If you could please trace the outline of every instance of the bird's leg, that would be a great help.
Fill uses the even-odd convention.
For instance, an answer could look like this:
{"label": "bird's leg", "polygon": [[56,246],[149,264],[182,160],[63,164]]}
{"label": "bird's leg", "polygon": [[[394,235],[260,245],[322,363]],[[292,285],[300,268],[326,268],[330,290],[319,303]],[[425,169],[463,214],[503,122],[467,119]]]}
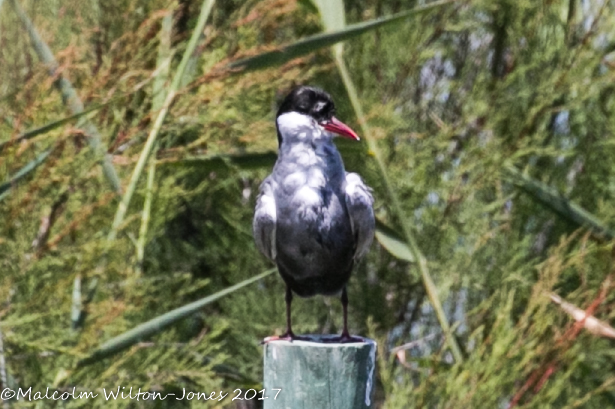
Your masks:
{"label": "bird's leg", "polygon": [[342,292],[341,297],[341,301],[343,309],[343,329],[341,337],[341,339],[350,338],[350,337],[347,326],[347,313],[348,299],[346,286],[344,286]]}
{"label": "bird's leg", "polygon": [[341,296],[341,300],[343,309],[343,330],[341,336],[328,339],[324,342],[331,343],[346,343],[361,342],[365,342],[365,340],[359,337],[354,337],[349,334],[347,323],[347,315],[348,299],[346,285],[342,290]]}
{"label": "bird's leg", "polygon": [[286,305],[286,324],[287,328],[285,333],[279,339],[285,339],[292,340],[295,336],[292,330],[291,319],[291,305],[293,297],[291,288],[288,284],[286,287],[285,301]]}
{"label": "bird's leg", "polygon": [[290,341],[297,340],[302,340],[307,341],[312,340],[308,337],[298,336],[294,334],[292,330],[291,319],[291,305],[293,297],[291,288],[287,284],[286,289],[285,299],[286,307],[286,315],[287,327],[286,331],[283,335],[279,336],[273,336],[265,338],[261,343],[266,343],[271,341],[282,340]]}

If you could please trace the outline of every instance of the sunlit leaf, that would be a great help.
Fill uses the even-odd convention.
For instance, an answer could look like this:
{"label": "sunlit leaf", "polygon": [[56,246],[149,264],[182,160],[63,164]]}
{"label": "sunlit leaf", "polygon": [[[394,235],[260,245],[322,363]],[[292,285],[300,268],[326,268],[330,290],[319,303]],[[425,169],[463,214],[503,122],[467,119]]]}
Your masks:
{"label": "sunlit leaf", "polygon": [[[29,36],[35,50],[41,61],[48,66],[49,70],[50,76],[57,77],[55,84],[61,93],[63,102],[74,115],[85,112],[84,106],[76,91],[69,80],[61,75],[58,75],[58,64],[50,48],[43,40],[29,18],[19,4],[18,0],[12,0],[13,6]],[[114,168],[112,162],[111,155],[107,154],[102,144],[101,136],[98,130],[91,122],[86,119],[80,122],[80,126],[87,136],[86,140],[96,156],[100,158],[102,162],[103,172],[114,191],[120,193],[122,189],[120,181]]]}
{"label": "sunlit leaf", "polygon": [[375,236],[378,241],[390,254],[399,259],[410,262],[414,262],[415,259],[410,249],[401,236],[383,223],[377,220],[376,225],[376,231]]}
{"label": "sunlit leaf", "polygon": [[558,214],[572,223],[580,227],[586,227],[596,235],[610,239],[615,238],[615,233],[602,221],[595,216],[578,205],[565,198],[554,189],[523,174],[513,167],[509,166],[504,169],[508,176],[508,180],[528,194],[535,200]]}
{"label": "sunlit leaf", "polygon": [[108,104],[102,104],[100,105],[91,107],[83,111],[71,116],[63,118],[59,120],[53,121],[40,127],[32,129],[20,134],[16,138],[2,142],[0,144],[0,150],[4,148],[5,146],[16,143],[33,138],[37,136],[48,132],[52,130],[60,127],[84,116],[107,105]]}
{"label": "sunlit leaf", "polygon": [[198,20],[182,57],[182,59],[174,74],[166,96],[149,133],[147,139],[138,159],[123,197],[117,208],[111,229],[108,235],[108,240],[112,242],[115,238],[119,227],[122,223],[136,189],[136,187],[146,163],[155,146],[161,128],[178,91],[188,64],[196,47],[214,4],[216,0],[204,0],[202,4]]}
{"label": "sunlit leaf", "polygon": [[91,354],[77,363],[77,367],[82,367],[93,363],[110,356],[152,336],[161,332],[176,322],[193,314],[205,306],[274,273],[277,269],[272,269],[209,296],[164,314],[142,324],[106,342],[98,348]]}
{"label": "sunlit leaf", "polygon": [[28,174],[33,171],[41,164],[45,161],[53,149],[50,148],[40,154],[26,165],[19,170],[6,182],[0,185],[0,200],[3,200],[10,192],[11,187]]}
{"label": "sunlit leaf", "polygon": [[291,60],[313,52],[356,37],[370,31],[400,22],[410,17],[418,15],[448,4],[454,3],[455,0],[447,0],[430,3],[429,5],[419,7],[389,16],[351,25],[339,31],[336,31],[314,35],[298,41],[292,44],[280,47],[274,50],[250,57],[231,63],[228,67],[232,69],[255,70],[281,65]]}
{"label": "sunlit leaf", "polygon": [[548,294],[552,301],[557,304],[567,313],[578,322],[582,322],[585,329],[594,334],[597,335],[615,339],[615,329],[606,323],[598,319],[592,315],[587,315],[584,310],[564,300],[555,293]]}
{"label": "sunlit leaf", "polygon": [[206,171],[218,171],[234,167],[242,169],[255,169],[272,167],[277,159],[277,153],[272,151],[259,152],[229,155],[216,155],[192,156],[176,160],[161,160],[157,163],[161,165],[176,166],[193,166]]}

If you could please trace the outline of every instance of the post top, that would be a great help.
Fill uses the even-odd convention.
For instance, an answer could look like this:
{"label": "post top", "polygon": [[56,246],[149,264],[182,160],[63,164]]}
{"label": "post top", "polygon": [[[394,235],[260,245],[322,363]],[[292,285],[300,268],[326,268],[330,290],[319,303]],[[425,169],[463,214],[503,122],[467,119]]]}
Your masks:
{"label": "post top", "polygon": [[274,388],[281,390],[276,399],[265,400],[263,409],[316,408],[357,409],[373,408],[373,397],[375,386],[377,348],[374,339],[362,338],[365,342],[335,343],[341,337],[334,335],[301,335],[305,340],[286,341],[273,339],[265,344],[264,353],[264,388],[268,391]]}
{"label": "post top", "polygon": [[290,341],[277,339],[269,341],[265,338],[265,344],[272,346],[297,347],[320,348],[336,349],[339,348],[359,348],[376,346],[376,342],[370,338],[355,336],[353,337],[361,338],[364,342],[354,342],[344,343],[332,342],[332,340],[340,337],[337,335],[306,334],[300,336],[303,337],[309,338],[309,340],[296,340]]}

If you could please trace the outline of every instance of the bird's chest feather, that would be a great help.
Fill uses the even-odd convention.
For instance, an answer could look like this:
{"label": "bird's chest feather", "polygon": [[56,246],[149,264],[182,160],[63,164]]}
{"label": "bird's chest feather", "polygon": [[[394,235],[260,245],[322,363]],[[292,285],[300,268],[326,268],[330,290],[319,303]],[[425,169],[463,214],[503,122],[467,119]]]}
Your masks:
{"label": "bird's chest feather", "polygon": [[281,205],[280,211],[287,214],[292,219],[308,225],[314,223],[329,225],[336,222],[336,218],[345,217],[345,211],[342,194],[345,171],[339,153],[330,145],[323,144],[309,147],[299,145],[290,150],[282,177],[278,181],[284,196],[284,201],[275,201]]}

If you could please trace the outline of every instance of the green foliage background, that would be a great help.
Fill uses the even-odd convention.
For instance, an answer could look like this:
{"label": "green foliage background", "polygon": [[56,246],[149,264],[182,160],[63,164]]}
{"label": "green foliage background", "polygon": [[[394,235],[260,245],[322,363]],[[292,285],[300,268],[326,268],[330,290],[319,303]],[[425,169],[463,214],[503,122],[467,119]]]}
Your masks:
{"label": "green foliage background", "polygon": [[[259,389],[262,377],[260,338],[284,331],[283,284],[275,274],[221,298],[154,335],[112,355],[80,364],[106,341],[167,312],[246,280],[272,267],[257,253],[250,232],[257,186],[272,168],[277,146],[273,121],[277,104],[294,84],[313,84],[334,95],[339,118],[359,129],[355,111],[330,50],[325,47],[262,70],[231,70],[228,65],[322,32],[320,10],[308,0],[228,0],[215,3],[158,136],[158,143],[113,240],[108,239],[120,199],[100,165],[106,151],[125,191],[203,7],[197,0],[22,1],[17,1],[55,57],[59,67],[52,76],[39,58],[11,0],[0,1],[0,173],[7,184],[0,187],[0,263],[0,326],[5,364],[0,363],[3,386],[87,390],[124,386],[157,391]],[[426,293],[417,264],[396,258],[377,242],[350,282],[351,330],[379,341],[378,405],[386,408],[565,407],[603,408],[615,406],[615,357],[612,340],[583,330],[547,296],[554,292],[607,324],[615,319],[612,270],[615,186],[615,97],[615,4],[609,1],[459,0],[346,41],[344,59],[387,172],[384,176],[366,142],[337,141],[348,170],[358,171],[375,191],[377,216],[403,244],[401,224],[410,225],[464,357],[455,361]],[[342,309],[337,300],[318,297],[294,302],[293,315],[296,333],[340,332]],[[425,3],[394,0],[346,0],[345,8],[348,25],[412,9]],[[60,76],[69,80],[90,113],[20,138],[23,133],[72,115],[54,84]],[[44,407],[107,407],[99,400],[38,403]],[[236,407],[229,399],[222,402],[176,401],[172,407]],[[101,150],[89,149],[86,116],[100,133]],[[153,182],[151,209],[146,230],[141,227],[149,176]],[[115,407],[158,407],[159,403],[117,400]],[[41,163],[18,180],[11,179],[39,157]],[[394,209],[385,180],[400,199],[401,209]],[[34,402],[10,401],[10,407],[34,407]],[[414,341],[403,354],[392,348]],[[142,261],[136,252],[144,242]]]}

